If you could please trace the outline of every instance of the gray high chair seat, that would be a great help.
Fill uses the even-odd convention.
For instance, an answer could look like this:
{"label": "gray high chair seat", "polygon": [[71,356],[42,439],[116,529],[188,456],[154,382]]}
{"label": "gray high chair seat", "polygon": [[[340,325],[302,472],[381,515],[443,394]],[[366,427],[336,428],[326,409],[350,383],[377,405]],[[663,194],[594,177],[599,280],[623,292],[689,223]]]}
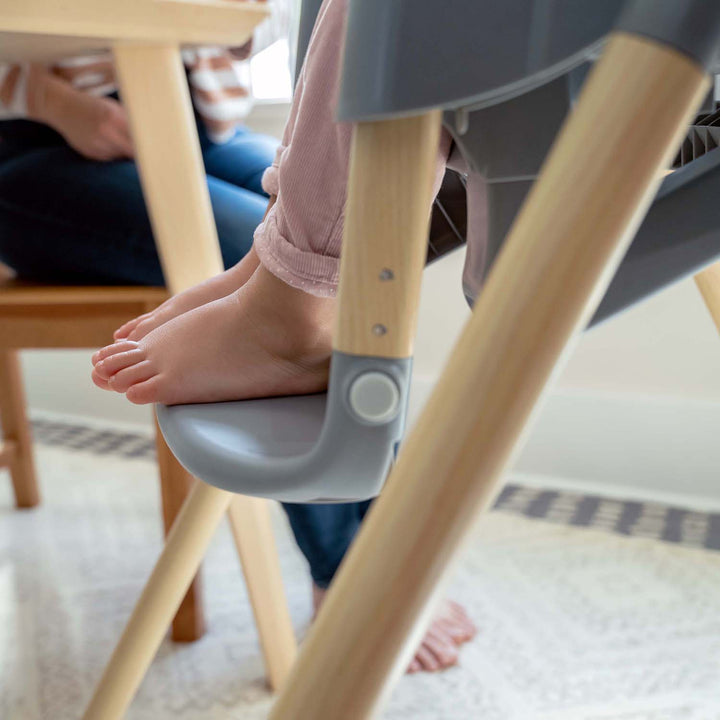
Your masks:
{"label": "gray high chair seat", "polygon": [[[501,3],[460,0],[421,2],[417,0],[351,0],[343,81],[339,112],[340,120],[357,121],[413,114],[440,107],[455,143],[455,160],[468,177],[468,249],[463,284],[468,301],[474,301],[511,225],[607,34],[613,29],[658,39],[686,53],[711,71],[720,72],[716,49],[720,30],[720,4],[689,0],[555,0],[507,0]],[[231,491],[293,502],[343,502],[371,498],[380,491],[402,434],[410,375],[410,361],[333,354],[328,394],[156,409],[160,426],[172,450],[189,471],[206,482]],[[720,217],[714,207],[720,192],[720,153],[714,128],[720,124],[712,98],[680,151],[679,168],[666,179],[591,324],[604,320],[662,287],[702,268],[720,255]],[[318,1],[309,0],[303,20],[305,30]]]}

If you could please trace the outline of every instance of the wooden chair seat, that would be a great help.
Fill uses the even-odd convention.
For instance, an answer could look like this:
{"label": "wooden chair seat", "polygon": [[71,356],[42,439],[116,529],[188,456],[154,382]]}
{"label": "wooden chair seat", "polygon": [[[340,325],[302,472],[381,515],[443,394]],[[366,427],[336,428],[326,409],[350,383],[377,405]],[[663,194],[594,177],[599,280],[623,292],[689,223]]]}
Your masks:
{"label": "wooden chair seat", "polygon": [[51,286],[10,279],[0,280],[0,346],[1,350],[41,348],[85,348],[100,347],[112,341],[113,331],[129,319],[155,308],[169,296],[164,288],[153,287],[117,286],[103,287]]}

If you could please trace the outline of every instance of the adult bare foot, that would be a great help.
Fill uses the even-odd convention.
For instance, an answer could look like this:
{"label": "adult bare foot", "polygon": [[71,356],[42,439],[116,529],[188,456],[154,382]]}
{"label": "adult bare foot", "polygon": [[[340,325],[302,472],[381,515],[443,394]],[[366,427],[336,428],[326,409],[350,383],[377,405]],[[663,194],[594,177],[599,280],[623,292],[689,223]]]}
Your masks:
{"label": "adult bare foot", "polygon": [[154,403],[175,404],[211,402],[281,395],[319,392],[327,387],[327,383],[335,302],[333,298],[319,298],[292,288],[260,266],[249,281],[234,293],[189,311],[159,326],[138,341],[121,340],[99,351],[94,357],[93,380],[99,387],[124,393],[131,402],[138,404]]}
{"label": "adult bare foot", "polygon": [[259,265],[259,260],[253,248],[240,263],[222,273],[170,298],[151,312],[139,316],[121,326],[114,334],[115,341],[124,339],[138,341],[156,328],[174,318],[200,306],[227,296],[241,287],[249,280]]}
{"label": "adult bare foot", "polygon": [[[452,601],[444,601],[438,610],[416,653],[407,670],[409,674],[420,672],[436,672],[447,669],[457,664],[459,660],[459,647],[473,638],[478,631],[462,606]],[[327,591],[313,584],[313,605],[316,616],[324,600]]]}

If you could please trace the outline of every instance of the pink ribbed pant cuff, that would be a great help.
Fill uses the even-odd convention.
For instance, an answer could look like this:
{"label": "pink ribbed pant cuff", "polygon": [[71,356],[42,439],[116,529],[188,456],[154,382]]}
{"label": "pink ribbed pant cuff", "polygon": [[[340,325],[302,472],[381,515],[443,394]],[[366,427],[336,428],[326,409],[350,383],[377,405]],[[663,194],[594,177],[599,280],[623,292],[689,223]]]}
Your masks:
{"label": "pink ribbed pant cuff", "polygon": [[[254,246],[261,262],[269,271],[291,286],[318,296],[336,295],[339,273],[339,260],[343,235],[352,128],[349,124],[336,122],[335,118],[348,0],[324,0],[295,91],[290,116],[273,164],[264,174],[263,187],[268,194],[276,196],[276,202],[265,220],[256,231]],[[446,134],[439,149],[435,187],[437,193],[442,182],[450,141]]]}
{"label": "pink ribbed pant cuff", "polygon": [[334,257],[301,250],[295,246],[278,231],[277,218],[272,211],[263,225],[263,232],[256,234],[254,246],[262,265],[274,275],[290,286],[319,297],[332,297],[336,295],[339,276],[339,259]]}

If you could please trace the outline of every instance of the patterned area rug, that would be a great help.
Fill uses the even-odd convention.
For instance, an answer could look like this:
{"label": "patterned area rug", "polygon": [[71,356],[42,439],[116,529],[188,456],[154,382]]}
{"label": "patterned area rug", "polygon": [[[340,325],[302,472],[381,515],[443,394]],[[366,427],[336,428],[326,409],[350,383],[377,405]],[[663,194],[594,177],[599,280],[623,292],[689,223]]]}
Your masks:
{"label": "patterned area rug", "polygon": [[[621,503],[510,486],[499,498],[498,509],[480,521],[451,583],[450,594],[467,606],[482,632],[463,654],[461,667],[439,675],[405,677],[395,690],[383,718],[393,720],[720,720],[720,555],[701,546],[715,546],[716,517],[656,506]],[[14,512],[6,474],[0,472],[0,717],[4,720],[77,720],[161,547],[156,471],[148,438],[51,423],[36,425],[44,505],[33,512]],[[204,565],[209,633],[190,647],[164,644],[128,714],[130,720],[262,720],[273,702],[263,683],[263,669],[251,613],[228,529],[222,526]],[[299,634],[305,632],[310,616],[308,576],[281,514],[277,513],[277,535],[292,615]]]}
{"label": "patterned area rug", "polygon": [[[656,503],[617,500],[577,493],[531,488],[508,483],[496,500],[495,509],[561,524],[596,528],[625,535],[651,538],[690,546],[720,550],[720,513],[701,513]],[[113,455],[129,459],[147,458],[152,460],[155,456],[154,440],[146,435],[103,430],[83,425],[45,420],[33,422],[35,437],[40,443],[104,456]]]}

